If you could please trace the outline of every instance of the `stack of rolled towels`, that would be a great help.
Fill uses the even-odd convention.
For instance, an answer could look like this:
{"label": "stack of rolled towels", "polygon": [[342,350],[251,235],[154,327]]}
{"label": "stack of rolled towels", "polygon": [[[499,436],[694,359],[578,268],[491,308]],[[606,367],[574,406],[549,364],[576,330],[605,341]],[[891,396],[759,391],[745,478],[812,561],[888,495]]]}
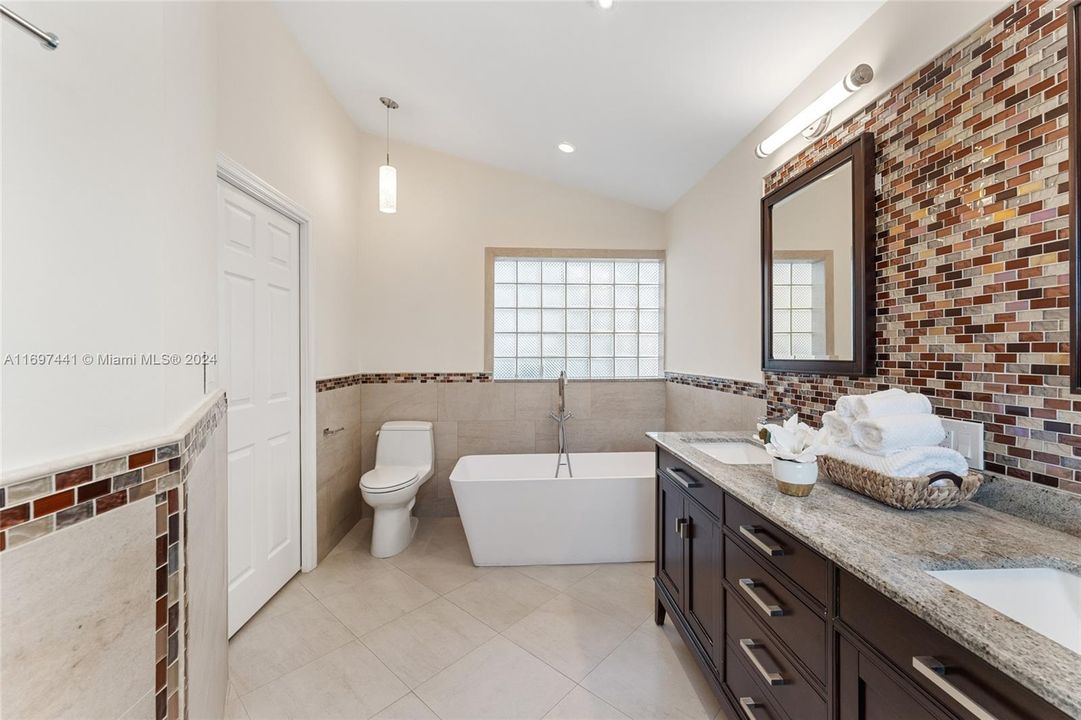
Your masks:
{"label": "stack of rolled towels", "polygon": [[945,431],[941,420],[933,414],[932,406],[925,396],[895,388],[866,395],[848,395],[839,399],[834,410],[824,413],[823,424],[830,432],[831,444],[827,454],[840,460],[892,477],[902,478],[923,476],[946,471],[963,478],[968,472],[967,460],[955,450],[937,445],[945,439]]}

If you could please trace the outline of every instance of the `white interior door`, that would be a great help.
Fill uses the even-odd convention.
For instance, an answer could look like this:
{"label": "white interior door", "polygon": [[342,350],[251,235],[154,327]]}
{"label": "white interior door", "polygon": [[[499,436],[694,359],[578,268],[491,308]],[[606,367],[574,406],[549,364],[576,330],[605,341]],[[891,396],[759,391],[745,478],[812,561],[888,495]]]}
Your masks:
{"label": "white interior door", "polygon": [[221,261],[220,296],[220,378],[228,397],[228,495],[229,633],[230,637],[300,569],[300,349],[299,224],[219,179],[218,206]]}

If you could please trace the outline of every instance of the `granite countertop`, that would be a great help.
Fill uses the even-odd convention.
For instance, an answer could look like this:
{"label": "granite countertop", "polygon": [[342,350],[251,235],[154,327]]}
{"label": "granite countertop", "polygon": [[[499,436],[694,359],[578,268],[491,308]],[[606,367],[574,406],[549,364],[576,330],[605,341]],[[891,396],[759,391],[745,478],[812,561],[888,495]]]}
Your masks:
{"label": "granite countertop", "polygon": [[873,587],[1071,716],[1081,719],[1081,656],[927,574],[925,570],[972,568],[1054,567],[1081,575],[1081,541],[1076,537],[968,501],[954,509],[910,511],[894,509],[830,483],[822,476],[812,494],[805,498],[790,497],[777,491],[769,465],[731,465],[720,462],[689,445],[693,442],[749,439],[748,432],[706,433],[657,432],[647,434],[661,447],[673,453],[722,488],[812,548]]}

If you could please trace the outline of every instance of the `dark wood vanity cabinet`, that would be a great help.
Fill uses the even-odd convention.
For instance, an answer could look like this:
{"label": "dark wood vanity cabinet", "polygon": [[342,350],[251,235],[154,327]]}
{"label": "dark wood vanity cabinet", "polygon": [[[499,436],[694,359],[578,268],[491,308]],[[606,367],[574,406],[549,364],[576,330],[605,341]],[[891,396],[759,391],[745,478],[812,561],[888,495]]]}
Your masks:
{"label": "dark wood vanity cabinet", "polygon": [[1063,713],[813,550],[666,451],[657,450],[655,616],[659,625],[669,615],[732,720],[1028,720],[1066,720]]}
{"label": "dark wood vanity cabinet", "polygon": [[[712,511],[698,501],[712,497],[709,491],[692,496],[693,491],[704,487],[701,483],[708,482],[671,461],[665,466],[659,466],[657,488],[657,523],[656,580],[658,587],[658,618],[663,620],[664,611],[671,612],[685,637],[688,633],[699,659],[707,663],[709,671],[716,677],[718,668],[724,661],[718,649],[720,639],[722,562],[720,507]],[[720,499],[719,489],[715,498]]]}

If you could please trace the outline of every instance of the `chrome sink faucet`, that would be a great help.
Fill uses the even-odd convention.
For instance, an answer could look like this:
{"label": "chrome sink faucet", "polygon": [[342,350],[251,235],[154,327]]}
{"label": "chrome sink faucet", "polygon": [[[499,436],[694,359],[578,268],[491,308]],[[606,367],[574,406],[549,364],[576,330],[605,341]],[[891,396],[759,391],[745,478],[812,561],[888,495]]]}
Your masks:
{"label": "chrome sink faucet", "polygon": [[569,453],[567,449],[565,423],[574,416],[566,411],[566,373],[561,371],[558,380],[558,413],[554,412],[550,413],[550,417],[558,423],[558,448],[557,465],[554,477],[558,478],[561,468],[566,465],[569,477],[573,477]]}

